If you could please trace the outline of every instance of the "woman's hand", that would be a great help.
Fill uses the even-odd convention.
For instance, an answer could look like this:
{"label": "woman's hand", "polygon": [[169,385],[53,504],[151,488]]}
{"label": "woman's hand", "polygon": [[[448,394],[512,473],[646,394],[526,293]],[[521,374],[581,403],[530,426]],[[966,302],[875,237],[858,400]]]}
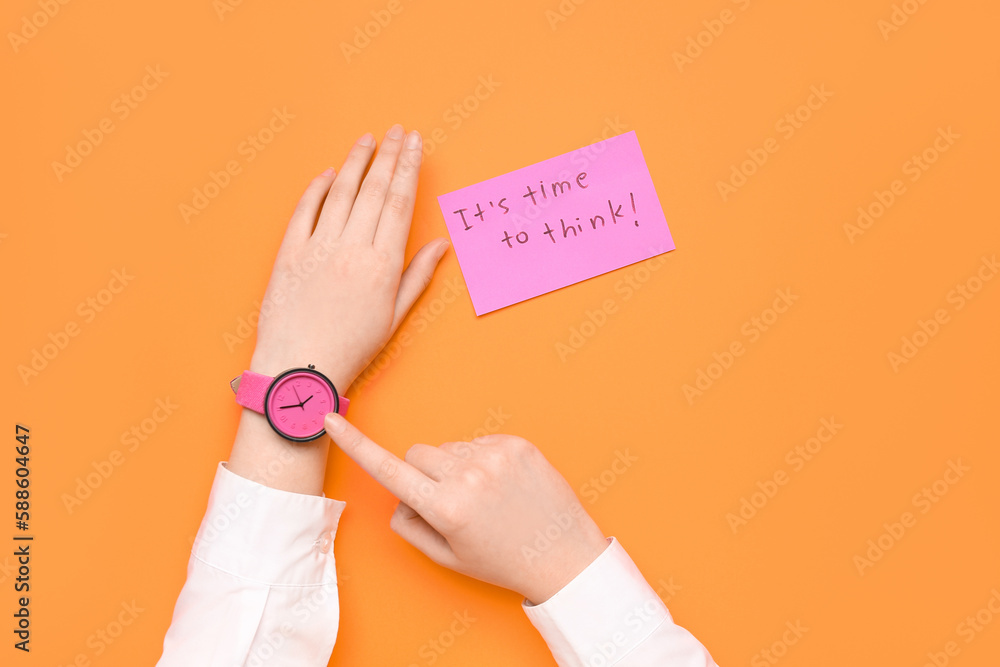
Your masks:
{"label": "woman's hand", "polygon": [[449,244],[440,238],[423,245],[403,272],[403,256],[411,224],[422,152],[420,135],[414,131],[404,138],[402,126],[395,125],[387,134],[363,182],[362,177],[375,149],[375,141],[368,133],[353,146],[339,174],[328,170],[314,179],[296,207],[279,250],[261,308],[256,346],[249,370],[273,376],[289,368],[312,364],[331,379],[340,394],[344,394],[357,376],[381,350],[430,281],[437,264]]}
{"label": "woman's hand", "polygon": [[[419,133],[413,132],[404,140],[403,128],[396,124],[387,134],[366,176],[365,171],[375,151],[375,140],[367,133],[353,146],[339,174],[330,169],[312,180],[294,211],[279,250],[261,308],[251,370],[272,377],[288,369],[312,364],[332,381],[339,394],[344,394],[357,376],[380,351],[429,282],[448,244],[444,239],[433,240],[419,249],[404,272],[403,259],[411,222],[422,153]],[[315,496],[322,493],[329,442],[325,437],[306,443],[293,443],[276,434],[263,415],[244,408],[227,468],[232,472],[271,487]]]}
{"label": "woman's hand", "polygon": [[400,501],[390,521],[390,528],[441,566],[520,593],[536,605],[548,599],[578,575],[609,546],[606,538],[584,509],[569,485],[532,443],[520,437],[498,434],[476,438],[469,442],[450,442],[437,447],[420,444],[413,445],[402,460],[372,441],[339,415],[332,413],[326,416],[326,430],[337,445]]}

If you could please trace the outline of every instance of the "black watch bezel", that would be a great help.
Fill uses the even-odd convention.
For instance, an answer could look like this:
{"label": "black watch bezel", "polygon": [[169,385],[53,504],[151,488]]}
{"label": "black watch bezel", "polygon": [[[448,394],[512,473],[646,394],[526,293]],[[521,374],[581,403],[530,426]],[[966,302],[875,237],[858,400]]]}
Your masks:
{"label": "black watch bezel", "polygon": [[269,399],[273,389],[283,377],[293,373],[306,372],[318,377],[324,381],[330,388],[334,397],[334,412],[339,412],[339,394],[331,380],[321,372],[315,369],[313,363],[304,368],[300,367],[287,369],[274,377],[269,385],[264,398],[264,414],[271,428],[282,437],[287,440],[295,442],[311,442],[326,434],[325,429],[321,429],[316,435],[308,437],[296,437],[288,435],[280,430],[272,420],[269,408]]}

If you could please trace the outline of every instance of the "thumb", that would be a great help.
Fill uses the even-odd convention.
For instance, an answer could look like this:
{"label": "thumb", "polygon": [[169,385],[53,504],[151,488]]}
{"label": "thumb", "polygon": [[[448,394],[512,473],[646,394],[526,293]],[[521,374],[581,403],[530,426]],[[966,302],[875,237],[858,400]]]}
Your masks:
{"label": "thumb", "polygon": [[454,570],[458,570],[460,564],[445,537],[433,528],[426,520],[410,507],[401,501],[397,506],[390,520],[390,529],[427,556],[435,563]]}
{"label": "thumb", "polygon": [[394,333],[414,303],[430,283],[436,268],[440,260],[449,246],[449,242],[443,238],[425,244],[414,256],[401,276],[394,307],[394,316],[390,331]]}

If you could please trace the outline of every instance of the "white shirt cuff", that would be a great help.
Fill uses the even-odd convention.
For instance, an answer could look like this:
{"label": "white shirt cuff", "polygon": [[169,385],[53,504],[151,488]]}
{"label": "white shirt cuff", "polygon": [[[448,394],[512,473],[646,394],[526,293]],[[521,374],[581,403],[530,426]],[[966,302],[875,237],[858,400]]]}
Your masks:
{"label": "white shirt cuff", "polygon": [[663,623],[672,621],[666,606],[647,582],[616,538],[610,537],[608,547],[580,574],[549,599],[539,605],[531,605],[526,599],[521,605],[529,619],[545,640],[559,665],[613,665],[637,647]]}
{"label": "white shirt cuff", "polygon": [[346,506],[345,502],[320,496],[295,493],[266,486],[231,472],[222,460],[218,465],[206,512],[192,547],[192,555],[214,567],[247,579],[269,584],[292,585],[310,585],[336,582],[335,562],[333,557],[333,544],[340,516]]}

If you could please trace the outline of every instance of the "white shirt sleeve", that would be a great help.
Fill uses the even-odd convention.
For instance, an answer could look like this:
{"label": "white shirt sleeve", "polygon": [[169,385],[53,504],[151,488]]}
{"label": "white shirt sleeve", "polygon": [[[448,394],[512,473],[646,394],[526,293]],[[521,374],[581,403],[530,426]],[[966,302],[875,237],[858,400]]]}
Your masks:
{"label": "white shirt sleeve", "polygon": [[549,599],[536,606],[523,601],[522,608],[548,645],[558,665],[564,667],[717,667],[706,648],[688,631],[674,623],[664,603],[649,585],[619,542],[611,536],[607,549],[573,580]]}
{"label": "white shirt sleeve", "polygon": [[220,461],[210,494],[207,510],[195,539],[187,569],[187,578],[176,603],[158,667],[201,665],[233,667],[265,664],[269,667],[325,667],[329,662],[338,631],[339,606],[333,543],[340,516],[347,503],[321,496],[294,493],[268,487],[235,474]]}

